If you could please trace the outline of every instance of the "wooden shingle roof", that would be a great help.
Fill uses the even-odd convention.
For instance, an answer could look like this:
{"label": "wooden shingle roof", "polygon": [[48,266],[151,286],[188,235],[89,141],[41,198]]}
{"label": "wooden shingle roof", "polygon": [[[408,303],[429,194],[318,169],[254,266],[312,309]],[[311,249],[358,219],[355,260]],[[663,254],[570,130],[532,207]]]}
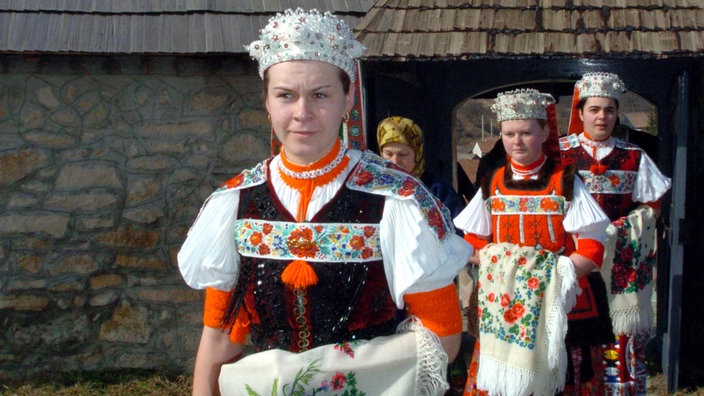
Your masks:
{"label": "wooden shingle roof", "polygon": [[366,59],[381,58],[399,60],[418,58],[468,59],[493,57],[560,56],[638,57],[661,58],[675,56],[701,56],[704,52],[704,1],[699,0],[378,0],[356,27],[355,32],[360,41],[368,48]]}
{"label": "wooden shingle roof", "polygon": [[82,53],[105,54],[178,54],[245,53],[243,46],[253,41],[271,16],[288,8],[300,7],[306,9],[316,8],[322,11],[331,11],[354,26],[372,5],[374,0],[349,0],[339,1],[317,0],[147,0],[0,0],[0,53]]}

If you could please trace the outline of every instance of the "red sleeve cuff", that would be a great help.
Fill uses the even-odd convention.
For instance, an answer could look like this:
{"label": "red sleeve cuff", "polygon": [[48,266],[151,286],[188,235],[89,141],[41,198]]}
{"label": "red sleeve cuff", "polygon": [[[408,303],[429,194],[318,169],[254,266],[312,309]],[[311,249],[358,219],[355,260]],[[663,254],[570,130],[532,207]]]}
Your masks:
{"label": "red sleeve cuff", "polygon": [[407,306],[409,315],[413,315],[419,318],[425,327],[432,331],[437,335],[442,337],[462,332],[462,320],[458,294],[454,283],[448,286],[430,291],[404,295],[404,300]]}
{"label": "red sleeve cuff", "polygon": [[490,242],[482,238],[475,234],[465,233],[464,238],[465,240],[473,246],[475,250],[479,250],[485,246]]}
{"label": "red sleeve cuff", "polygon": [[604,251],[604,247],[602,243],[596,240],[590,239],[577,239],[577,248],[575,253],[580,255],[592,261],[597,267],[601,268],[603,261]]}

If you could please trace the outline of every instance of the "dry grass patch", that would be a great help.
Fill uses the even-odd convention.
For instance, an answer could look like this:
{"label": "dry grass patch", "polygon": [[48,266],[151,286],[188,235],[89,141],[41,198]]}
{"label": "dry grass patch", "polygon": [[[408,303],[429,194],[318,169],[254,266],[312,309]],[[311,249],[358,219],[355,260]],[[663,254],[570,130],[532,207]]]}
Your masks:
{"label": "dry grass patch", "polygon": [[115,372],[87,373],[66,374],[55,378],[36,378],[21,384],[0,384],[0,396],[86,396],[103,395],[108,396],[151,395],[187,396],[191,394],[192,376],[139,371],[117,371]]}

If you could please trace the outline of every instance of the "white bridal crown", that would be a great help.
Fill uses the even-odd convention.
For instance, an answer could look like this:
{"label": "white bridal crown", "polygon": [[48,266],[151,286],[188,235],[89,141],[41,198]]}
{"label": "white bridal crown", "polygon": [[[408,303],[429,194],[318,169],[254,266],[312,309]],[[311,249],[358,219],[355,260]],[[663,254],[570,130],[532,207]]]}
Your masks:
{"label": "white bridal crown", "polygon": [[281,62],[293,60],[312,60],[326,62],[339,67],[349,75],[351,81],[355,82],[355,59],[360,57],[365,50],[364,46],[354,38],[352,31],[345,21],[336,17],[329,12],[322,13],[315,9],[307,11],[297,7],[296,11],[289,9],[269,19],[268,23],[260,32],[259,39],[244,47],[259,64],[259,75],[263,78],[264,72],[268,67]]}

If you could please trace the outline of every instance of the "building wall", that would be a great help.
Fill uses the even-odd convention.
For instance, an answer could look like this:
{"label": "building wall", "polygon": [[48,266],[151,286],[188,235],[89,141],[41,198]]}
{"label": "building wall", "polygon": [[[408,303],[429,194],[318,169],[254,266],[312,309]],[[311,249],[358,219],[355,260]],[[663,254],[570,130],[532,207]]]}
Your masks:
{"label": "building wall", "polygon": [[24,378],[47,372],[125,368],[155,368],[190,372],[201,328],[202,292],[189,289],[182,280],[175,261],[177,252],[205,197],[230,176],[269,155],[269,125],[262,103],[261,82],[251,62],[243,58],[109,57],[49,56],[0,56],[0,288],[0,378]]}

